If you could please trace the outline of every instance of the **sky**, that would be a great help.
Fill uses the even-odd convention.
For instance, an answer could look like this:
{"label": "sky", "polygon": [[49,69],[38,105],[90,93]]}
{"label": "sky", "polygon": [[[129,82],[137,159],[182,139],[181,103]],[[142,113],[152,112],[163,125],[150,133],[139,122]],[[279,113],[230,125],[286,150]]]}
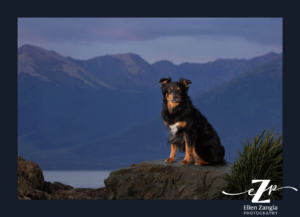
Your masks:
{"label": "sky", "polygon": [[18,47],[27,44],[34,45],[48,50],[52,50],[63,56],[69,56],[76,59],[86,60],[98,56],[129,53],[134,53],[139,55],[150,64],[162,60],[168,60],[178,65],[185,62],[196,63],[204,63],[220,59],[248,59],[271,52],[282,53],[282,18],[18,18]]}

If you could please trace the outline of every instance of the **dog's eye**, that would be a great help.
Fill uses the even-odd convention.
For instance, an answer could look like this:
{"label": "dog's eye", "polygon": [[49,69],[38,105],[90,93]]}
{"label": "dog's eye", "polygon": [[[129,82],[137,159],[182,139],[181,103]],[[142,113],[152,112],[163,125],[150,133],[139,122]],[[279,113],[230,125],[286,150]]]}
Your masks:
{"label": "dog's eye", "polygon": [[172,89],[168,89],[169,94],[171,91],[172,93]]}

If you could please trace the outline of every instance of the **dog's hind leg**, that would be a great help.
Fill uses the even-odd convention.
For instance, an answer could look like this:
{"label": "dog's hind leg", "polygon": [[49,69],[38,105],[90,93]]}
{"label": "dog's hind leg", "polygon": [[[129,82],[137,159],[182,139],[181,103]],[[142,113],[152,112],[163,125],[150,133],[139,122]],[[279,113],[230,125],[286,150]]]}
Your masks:
{"label": "dog's hind leg", "polygon": [[191,146],[191,142],[187,136],[185,132],[184,136],[185,144],[185,155],[184,159],[181,163],[181,165],[189,165],[193,160],[193,147]]}
{"label": "dog's hind leg", "polygon": [[171,144],[171,150],[170,157],[165,160],[165,162],[173,163],[175,159],[177,150],[177,145],[173,144]]}
{"label": "dog's hind leg", "polygon": [[200,157],[199,157],[195,150],[195,148],[193,148],[192,152],[195,163],[195,165],[199,165],[208,164],[210,163],[205,161]]}

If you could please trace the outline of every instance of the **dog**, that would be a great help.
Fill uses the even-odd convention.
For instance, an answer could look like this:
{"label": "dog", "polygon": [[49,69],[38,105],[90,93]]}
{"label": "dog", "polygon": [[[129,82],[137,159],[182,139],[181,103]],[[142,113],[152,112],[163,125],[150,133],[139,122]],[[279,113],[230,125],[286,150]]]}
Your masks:
{"label": "dog", "polygon": [[169,131],[169,143],[171,143],[171,150],[170,157],[165,160],[164,162],[173,163],[175,159],[177,150],[185,152],[184,160],[181,163],[181,165],[188,165],[192,163],[196,165],[223,165],[227,163],[224,158],[225,150],[221,144],[220,139],[216,131],[203,115],[201,114],[199,110],[194,107],[190,98],[188,95],[189,84],[191,84],[191,81],[186,79],[180,78],[179,82],[172,82],[172,78],[161,78],[160,80],[163,97],[163,107],[161,113],[162,118]]}

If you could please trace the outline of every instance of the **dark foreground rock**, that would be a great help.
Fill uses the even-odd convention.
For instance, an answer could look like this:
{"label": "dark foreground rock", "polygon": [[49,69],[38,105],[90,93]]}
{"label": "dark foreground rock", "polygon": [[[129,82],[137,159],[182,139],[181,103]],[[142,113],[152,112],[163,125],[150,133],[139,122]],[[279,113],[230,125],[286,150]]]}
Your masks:
{"label": "dark foreground rock", "polygon": [[72,186],[61,184],[63,183],[57,182],[52,183],[50,182],[44,181],[44,177],[42,171],[37,164],[31,161],[27,161],[19,156],[18,157],[18,199],[23,200],[33,200],[31,199],[40,200],[44,199],[47,200],[100,200],[107,199],[107,191],[105,187],[96,189],[86,188],[75,188],[75,190]]}
{"label": "dark foreground rock", "polygon": [[180,163],[183,159],[178,157],[173,163],[165,163],[164,160],[150,161],[134,164],[129,167],[124,168],[111,172],[108,178],[104,181],[108,192],[108,199],[151,199],[180,200],[190,200],[213,199],[222,199],[222,190],[225,190],[227,184],[223,177],[225,173],[228,173],[230,169],[230,165],[222,166],[197,166],[193,165],[185,166],[181,166]]}

